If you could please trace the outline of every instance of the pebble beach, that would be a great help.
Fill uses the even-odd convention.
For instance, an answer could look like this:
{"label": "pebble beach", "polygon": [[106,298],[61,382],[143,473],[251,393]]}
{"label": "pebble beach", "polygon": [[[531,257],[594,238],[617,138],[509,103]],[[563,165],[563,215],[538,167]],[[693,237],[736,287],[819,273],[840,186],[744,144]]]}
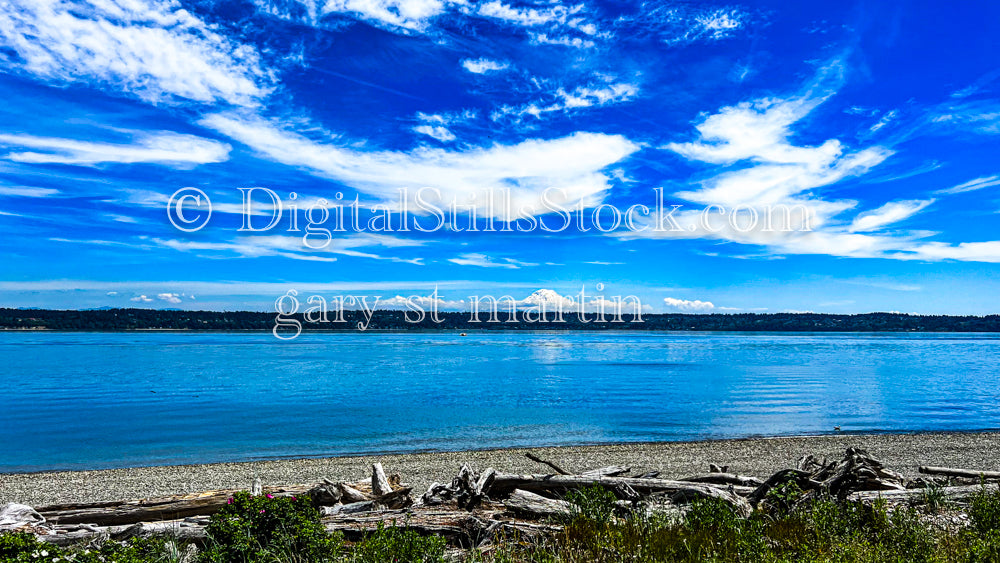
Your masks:
{"label": "pebble beach", "polygon": [[141,467],[93,471],[70,471],[35,473],[0,474],[0,504],[15,502],[37,507],[52,504],[111,501],[147,498],[220,489],[248,489],[256,477],[269,486],[312,483],[326,479],[356,481],[369,477],[372,463],[381,462],[388,473],[397,473],[419,493],[435,482],[449,482],[463,463],[477,470],[492,467],[504,472],[529,473],[550,473],[551,469],[525,458],[526,451],[574,472],[609,465],[631,466],[634,472],[659,471],[664,479],[708,472],[708,464],[728,465],[731,472],[764,477],[779,469],[793,466],[801,456],[809,454],[838,459],[849,446],[864,448],[890,468],[912,478],[921,464],[984,470],[1000,470],[1000,432],[944,433],[837,435],[655,443],[641,443],[522,449],[509,449],[259,461],[176,466]]}

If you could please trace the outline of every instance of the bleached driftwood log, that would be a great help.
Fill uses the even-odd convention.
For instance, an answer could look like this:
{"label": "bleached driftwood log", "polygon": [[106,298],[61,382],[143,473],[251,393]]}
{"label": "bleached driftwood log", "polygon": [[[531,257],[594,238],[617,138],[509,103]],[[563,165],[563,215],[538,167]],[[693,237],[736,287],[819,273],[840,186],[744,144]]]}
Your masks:
{"label": "bleached driftwood log", "polygon": [[965,478],[991,480],[1000,479],[1000,472],[994,471],[981,471],[956,468],[929,466],[919,466],[918,471],[923,474],[939,475]]}
{"label": "bleached driftwood log", "polygon": [[[849,501],[871,502],[880,498],[890,502],[905,502],[918,501],[924,498],[927,490],[920,488],[915,489],[874,491],[860,491],[852,493],[845,498]],[[967,500],[983,491],[993,493],[998,491],[998,484],[989,484],[985,485],[973,485],[946,487],[941,487],[935,490],[947,501],[962,501]]]}
{"label": "bleached driftwood log", "polygon": [[727,502],[739,515],[748,516],[752,509],[747,501],[727,488],[706,484],[673,480],[573,475],[531,475],[497,474],[488,493],[492,498],[496,492],[498,498],[502,498],[504,493],[519,489],[535,492],[555,492],[596,486],[605,488],[612,492],[620,491],[622,484],[644,495],[656,494],[667,495],[674,501],[688,501],[697,498],[715,498]]}
{"label": "bleached driftwood log", "polygon": [[381,463],[377,462],[372,465],[372,474],[371,483],[372,491],[374,496],[383,496],[391,493],[393,489],[388,480]]}
{"label": "bleached driftwood log", "polygon": [[552,499],[527,491],[515,489],[508,499],[504,499],[504,505],[515,514],[526,515],[532,518],[539,518],[559,516],[570,514],[572,510],[572,504],[564,500]]}

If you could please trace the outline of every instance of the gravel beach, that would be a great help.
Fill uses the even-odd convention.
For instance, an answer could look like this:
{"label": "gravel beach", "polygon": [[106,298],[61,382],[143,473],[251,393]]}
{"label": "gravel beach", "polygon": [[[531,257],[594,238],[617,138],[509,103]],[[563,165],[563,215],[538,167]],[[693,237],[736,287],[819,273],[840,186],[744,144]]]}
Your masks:
{"label": "gravel beach", "polygon": [[449,482],[464,462],[479,470],[491,466],[505,472],[546,473],[551,470],[525,458],[527,450],[568,470],[579,471],[614,464],[633,466],[634,472],[658,470],[665,479],[707,472],[709,463],[730,466],[731,471],[746,475],[767,476],[779,469],[792,466],[805,453],[837,458],[850,446],[862,447],[891,468],[912,477],[920,464],[1000,471],[1000,433],[983,433],[936,433],[791,437],[685,442],[623,444],[589,446],[430,453],[268,461],[25,474],[0,474],[0,504],[15,502],[36,506],[59,503],[94,502],[144,498],[219,489],[248,489],[256,476],[266,485],[308,484],[327,478],[335,480],[359,480],[370,475],[371,464],[379,460],[389,473],[397,473],[420,493],[433,482]]}

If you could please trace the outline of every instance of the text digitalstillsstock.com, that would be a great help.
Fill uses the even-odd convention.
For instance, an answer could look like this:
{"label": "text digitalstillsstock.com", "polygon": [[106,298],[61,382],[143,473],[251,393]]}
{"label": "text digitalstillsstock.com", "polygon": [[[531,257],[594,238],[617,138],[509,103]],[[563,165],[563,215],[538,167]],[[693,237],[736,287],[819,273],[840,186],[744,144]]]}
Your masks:
{"label": "text digitalstillsstock.com", "polygon": [[[586,199],[571,200],[564,189],[548,188],[529,204],[515,205],[510,189],[489,189],[470,196],[468,201],[460,202],[457,197],[445,202],[438,189],[398,190],[398,199],[392,203],[362,204],[359,197],[346,202],[341,192],[335,193],[332,200],[321,198],[307,200],[292,191],[285,199],[269,187],[237,188],[241,195],[241,205],[227,207],[228,212],[238,212],[241,217],[240,232],[270,232],[281,230],[290,233],[302,233],[304,247],[323,249],[332,241],[334,233],[353,232],[389,233],[450,231],[455,232],[532,232],[559,233],[568,231],[610,233],[615,231],[670,233],[687,233],[699,231],[710,235],[730,228],[738,233],[811,231],[812,212],[804,205],[727,206],[712,204],[695,209],[685,209],[685,205],[666,202],[663,188],[654,188],[651,204],[635,203],[623,209],[610,203],[597,204]],[[186,232],[197,232],[209,224],[213,210],[212,201],[204,191],[189,187],[175,191],[167,202],[167,216],[174,228]]]}

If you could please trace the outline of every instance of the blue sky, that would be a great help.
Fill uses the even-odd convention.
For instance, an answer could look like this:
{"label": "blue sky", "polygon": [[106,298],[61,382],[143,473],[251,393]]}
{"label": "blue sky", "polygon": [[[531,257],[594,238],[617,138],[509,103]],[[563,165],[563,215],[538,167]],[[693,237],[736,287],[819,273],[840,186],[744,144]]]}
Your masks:
{"label": "blue sky", "polygon": [[[588,294],[637,295],[651,311],[710,312],[759,311],[997,313],[1000,288],[1000,5],[988,2],[758,2],[738,3],[391,0],[11,0],[0,7],[0,306],[71,308],[121,306],[267,310],[288,289],[324,295],[426,295],[437,285],[445,307],[459,307],[469,295],[570,296],[586,286]],[[442,201],[508,192],[521,219],[561,223],[541,201],[551,191],[590,214],[598,206],[654,205],[659,187],[681,230],[582,230],[575,224],[560,232],[381,231],[334,233],[325,248],[310,248],[289,228],[291,192],[300,206],[358,200],[366,222],[374,205],[400,206],[399,190],[435,189]],[[241,188],[269,187],[285,202],[283,220],[270,231],[242,232]],[[212,202],[211,221],[195,233],[175,229],[166,213],[169,196],[184,187],[199,188]],[[809,210],[809,221],[786,231],[739,227],[739,218],[769,205]],[[252,225],[263,226],[272,210],[258,197]]]}

